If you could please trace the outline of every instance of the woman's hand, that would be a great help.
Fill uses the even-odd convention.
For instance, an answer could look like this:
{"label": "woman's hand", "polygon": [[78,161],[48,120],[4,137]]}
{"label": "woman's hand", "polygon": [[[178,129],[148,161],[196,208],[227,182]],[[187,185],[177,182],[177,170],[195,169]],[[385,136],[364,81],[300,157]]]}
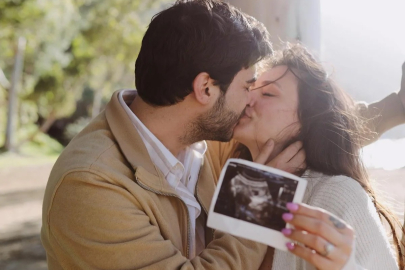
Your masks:
{"label": "woman's hand", "polygon": [[[350,226],[330,213],[320,208],[313,207],[303,204],[288,203],[287,208],[292,212],[283,214],[283,219],[288,223],[294,226],[296,229],[283,229],[282,233],[288,238],[292,240],[292,242],[287,243],[287,247],[290,252],[314,265],[318,270],[341,270],[347,263],[353,251],[354,241],[354,231]],[[293,244],[294,241],[301,243],[299,244]]]}

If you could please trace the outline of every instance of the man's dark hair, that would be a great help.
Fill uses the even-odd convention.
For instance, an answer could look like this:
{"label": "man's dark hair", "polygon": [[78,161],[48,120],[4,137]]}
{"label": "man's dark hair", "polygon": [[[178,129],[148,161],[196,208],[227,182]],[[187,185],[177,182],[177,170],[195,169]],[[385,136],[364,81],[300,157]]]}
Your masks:
{"label": "man's dark hair", "polygon": [[181,101],[192,92],[192,82],[200,72],[207,72],[224,93],[235,76],[240,70],[251,66],[272,53],[271,45],[268,32],[264,26],[254,18],[243,13],[229,4],[215,0],[184,0],[177,2],[171,7],[155,15],[152,20],[143,38],[141,49],[135,64],[135,81],[139,96],[146,102],[152,105],[161,106],[171,105]]}

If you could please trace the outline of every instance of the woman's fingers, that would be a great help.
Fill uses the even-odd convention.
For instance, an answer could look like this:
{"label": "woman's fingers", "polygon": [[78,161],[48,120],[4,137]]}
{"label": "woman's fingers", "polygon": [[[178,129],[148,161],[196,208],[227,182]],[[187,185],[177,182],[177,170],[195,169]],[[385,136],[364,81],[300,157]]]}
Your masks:
{"label": "woman's fingers", "polygon": [[319,254],[323,255],[327,258],[339,263],[343,264],[348,260],[348,255],[340,249],[336,247],[327,241],[323,238],[317,235],[298,230],[290,229],[283,229],[282,232],[285,236],[292,240],[297,241],[304,245],[308,248],[315,251]]}
{"label": "woman's fingers", "polygon": [[315,219],[319,221],[322,221],[331,226],[332,226],[340,232],[350,236],[355,236],[352,228],[342,220],[338,218],[332,214],[320,208],[314,207],[304,204],[287,203],[287,207],[293,214],[297,215],[304,216]]}
{"label": "woman's fingers", "polygon": [[[285,221],[292,225],[312,234],[316,234],[335,245],[340,245],[344,244],[342,234],[325,222],[321,220],[297,214],[286,213],[282,216]],[[307,244],[306,242],[302,244]]]}
{"label": "woman's fingers", "polygon": [[[297,168],[295,173],[293,174],[296,174],[298,176],[302,176],[302,175],[305,171],[307,169],[307,165],[305,160],[304,160],[302,164]],[[304,149],[301,149],[300,151],[304,157],[305,158],[305,153]]]}
{"label": "woman's fingers", "polygon": [[266,163],[274,148],[274,141],[270,139],[264,144],[260,152],[254,161],[255,162],[261,164],[266,164]]}
{"label": "woman's fingers", "polygon": [[290,252],[314,265],[317,269],[323,270],[325,269],[332,270],[336,269],[337,270],[342,268],[337,268],[335,262],[321,255],[306,247],[299,245],[297,245],[292,243],[288,243],[287,246]]}
{"label": "woman's fingers", "polygon": [[343,221],[325,210],[303,204],[288,203],[287,208],[292,212],[283,214],[283,219],[288,223],[294,226],[296,229],[285,229],[281,232],[291,240],[301,243],[297,245],[288,242],[287,247],[291,252],[309,262],[319,269],[341,269],[346,263],[352,253],[354,238],[354,233],[352,228]]}

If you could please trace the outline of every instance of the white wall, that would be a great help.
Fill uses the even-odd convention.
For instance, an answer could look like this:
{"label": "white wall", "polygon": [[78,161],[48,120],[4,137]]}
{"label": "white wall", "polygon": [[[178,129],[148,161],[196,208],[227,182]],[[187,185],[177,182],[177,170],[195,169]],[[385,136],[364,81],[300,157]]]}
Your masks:
{"label": "white wall", "polygon": [[320,0],[252,0],[248,1],[244,0],[228,0],[226,1],[239,8],[243,11],[253,16],[263,23],[264,23],[272,37],[272,41],[277,49],[281,42],[279,41],[294,41],[299,40],[302,42],[315,53],[319,53],[321,41],[320,8]]}

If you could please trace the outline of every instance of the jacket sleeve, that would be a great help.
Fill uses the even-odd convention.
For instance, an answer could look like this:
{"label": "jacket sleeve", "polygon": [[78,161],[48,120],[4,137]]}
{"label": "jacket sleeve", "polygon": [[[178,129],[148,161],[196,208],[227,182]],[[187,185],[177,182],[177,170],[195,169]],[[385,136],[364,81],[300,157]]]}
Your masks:
{"label": "jacket sleeve", "polygon": [[358,110],[361,116],[366,122],[366,127],[365,134],[361,134],[364,138],[363,143],[364,146],[370,144],[378,139],[383,133],[396,126],[405,123],[405,107],[397,93],[392,93],[383,99],[377,102],[371,104],[359,103],[357,105]]}
{"label": "jacket sleeve", "polygon": [[144,201],[139,201],[123,187],[116,185],[111,180],[106,181],[104,176],[90,172],[70,172],[61,182],[54,195],[48,214],[46,235],[41,235],[47,239],[48,247],[52,252],[48,253],[48,260],[56,261],[65,269],[222,269],[258,269],[264,257],[266,246],[248,240],[237,238],[219,231],[214,234],[215,238],[200,255],[190,260],[183,256],[181,252],[168,240],[163,237],[154,217],[160,213],[149,213],[150,209],[143,207]]}

